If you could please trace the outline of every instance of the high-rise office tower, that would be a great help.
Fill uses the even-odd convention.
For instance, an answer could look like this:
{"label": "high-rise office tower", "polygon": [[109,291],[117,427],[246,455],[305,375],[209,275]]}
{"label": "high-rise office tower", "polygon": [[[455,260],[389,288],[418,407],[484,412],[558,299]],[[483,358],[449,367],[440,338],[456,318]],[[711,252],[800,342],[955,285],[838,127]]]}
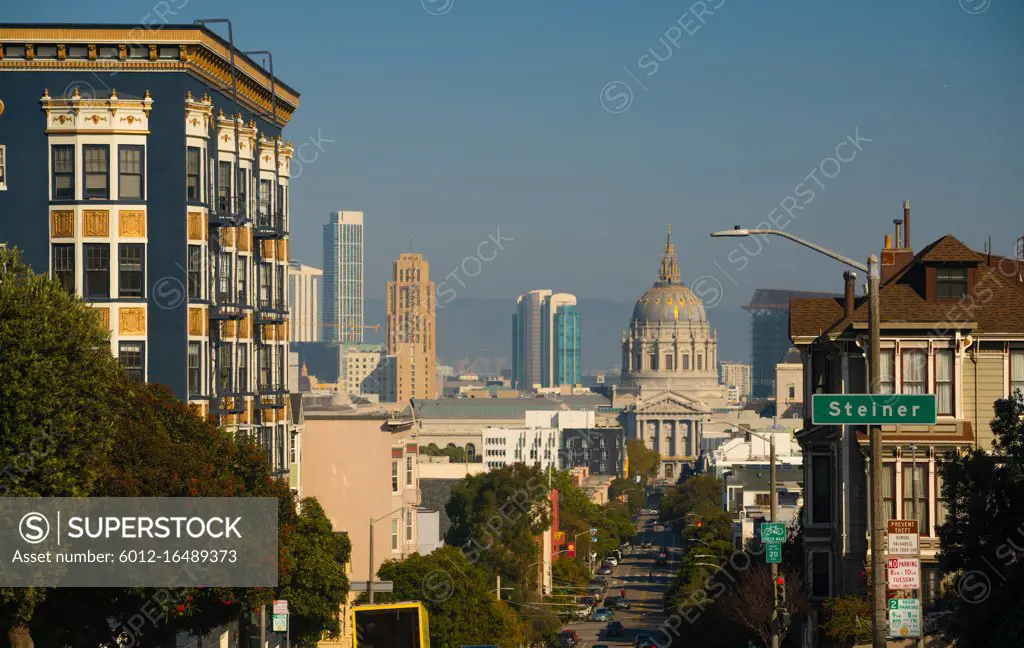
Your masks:
{"label": "high-rise office tower", "polygon": [[396,357],[395,380],[395,393],[397,402],[406,402],[409,398],[432,399],[437,397],[436,377],[435,284],[429,280],[429,264],[419,253],[402,254],[393,264],[393,279],[387,283],[386,311],[387,353]]}
{"label": "high-rise office tower", "polygon": [[287,282],[291,147],[280,135],[298,105],[298,93],[212,31],[200,25],[174,25],[172,29],[139,29],[137,25],[68,25],[8,25],[0,27],[0,60],[4,76],[0,126],[0,239],[23,250],[24,258],[37,272],[47,273],[98,311],[110,335],[110,349],[135,379],[164,384],[201,416],[212,415],[228,430],[244,430],[261,441],[274,470],[287,471],[292,424],[289,411]]}
{"label": "high-rise office tower", "polygon": [[291,342],[321,342],[322,295],[323,291],[322,286],[323,270],[293,261],[289,265],[288,281],[289,285],[288,296],[291,319]]}
{"label": "high-rise office tower", "polygon": [[580,321],[574,294],[554,293],[549,290],[536,290],[517,297],[516,312],[513,317],[513,386],[521,390],[530,390],[537,386],[548,387],[577,384],[581,382],[580,355]]}
{"label": "high-rise office tower", "polygon": [[363,211],[339,211],[331,214],[323,232],[324,257],[323,272],[323,326],[321,340],[325,342],[359,344],[363,343],[364,317],[364,296],[363,273],[364,236]]}

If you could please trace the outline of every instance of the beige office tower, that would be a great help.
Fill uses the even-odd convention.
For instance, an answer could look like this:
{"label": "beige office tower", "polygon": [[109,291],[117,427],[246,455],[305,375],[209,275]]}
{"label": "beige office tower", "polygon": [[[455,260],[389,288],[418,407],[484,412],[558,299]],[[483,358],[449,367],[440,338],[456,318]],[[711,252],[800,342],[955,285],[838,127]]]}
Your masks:
{"label": "beige office tower", "polygon": [[388,282],[386,304],[387,353],[396,357],[395,393],[397,402],[404,402],[410,399],[432,399],[437,397],[436,377],[435,318],[435,284],[429,280],[429,264],[420,254],[408,253],[401,255],[393,264],[393,279]]}

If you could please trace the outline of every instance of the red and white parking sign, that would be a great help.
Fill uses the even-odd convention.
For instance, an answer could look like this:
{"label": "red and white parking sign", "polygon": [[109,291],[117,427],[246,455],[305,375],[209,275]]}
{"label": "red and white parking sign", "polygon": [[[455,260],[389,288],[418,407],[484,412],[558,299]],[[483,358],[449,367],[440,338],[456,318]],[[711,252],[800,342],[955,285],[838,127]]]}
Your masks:
{"label": "red and white parking sign", "polygon": [[920,588],[920,581],[919,577],[920,565],[919,557],[899,558],[889,558],[887,562],[888,570],[888,588],[895,590],[911,590]]}

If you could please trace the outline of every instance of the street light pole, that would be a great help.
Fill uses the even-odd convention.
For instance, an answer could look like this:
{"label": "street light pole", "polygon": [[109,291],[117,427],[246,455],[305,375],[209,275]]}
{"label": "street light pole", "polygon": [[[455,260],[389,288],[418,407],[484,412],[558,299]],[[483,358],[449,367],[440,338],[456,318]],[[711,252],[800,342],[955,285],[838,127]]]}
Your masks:
{"label": "street light pole", "polygon": [[[882,489],[882,442],[881,427],[870,425],[870,452],[872,528],[871,533],[871,562],[873,605],[872,624],[873,648],[884,648],[887,644],[887,590],[884,557],[885,548],[883,541],[887,526]],[[880,308],[879,304],[880,270],[878,259],[874,254],[868,258],[870,347],[869,352],[869,374],[871,378],[870,394],[881,394]]]}
{"label": "street light pole", "polygon": [[[770,518],[773,523],[777,521],[777,486],[776,463],[776,451],[775,436],[774,432],[770,437]],[[779,648],[780,638],[780,633],[779,622],[781,618],[779,607],[779,601],[775,601],[773,606],[774,610],[773,615],[775,621],[772,625],[772,648]],[[772,562],[771,567],[772,591],[774,596],[775,586],[778,575],[778,565]]]}
{"label": "street light pole", "polygon": [[[886,636],[886,614],[887,610],[884,536],[887,527],[881,489],[882,461],[882,441],[880,426],[869,426],[870,442],[871,555],[872,597],[873,608],[872,625],[873,648],[885,648],[887,643]],[[744,229],[737,226],[733,229],[711,233],[711,237],[741,237],[757,235],[773,235],[783,237],[868,274],[869,310],[869,333],[870,341],[867,358],[870,381],[869,393],[878,395],[881,391],[880,308],[879,304],[880,268],[877,256],[871,254],[866,265],[781,230],[767,229]]]}
{"label": "street light pole", "polygon": [[369,603],[374,604],[374,598],[373,583],[375,575],[374,570],[374,520],[371,516],[369,526],[369,554],[368,575],[367,588]]}

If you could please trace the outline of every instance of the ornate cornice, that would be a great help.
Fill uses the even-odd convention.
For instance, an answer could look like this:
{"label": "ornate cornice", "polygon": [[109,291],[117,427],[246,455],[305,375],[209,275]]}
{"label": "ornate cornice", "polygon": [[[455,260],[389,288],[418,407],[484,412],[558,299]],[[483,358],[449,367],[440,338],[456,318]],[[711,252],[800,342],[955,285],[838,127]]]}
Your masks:
{"label": "ornate cornice", "polygon": [[[0,44],[27,45],[25,60],[0,57],[0,71],[168,72],[177,71],[190,73],[217,87],[227,95],[231,92],[230,48],[212,33],[202,27],[168,27],[161,29],[144,29],[137,27],[0,27]],[[272,97],[276,94],[277,123],[282,127],[287,124],[298,105],[299,95],[282,83],[275,82],[275,93],[271,92],[271,76],[236,49],[235,61],[239,100],[249,108],[270,118],[273,108]],[[43,59],[28,56],[28,52],[34,53],[32,46],[41,43],[57,43],[58,59]],[[119,57],[110,59],[95,58],[97,44],[116,44],[119,48]],[[126,59],[127,45],[149,47],[149,57],[145,59]],[[66,51],[72,45],[87,47],[90,54],[87,59],[66,59]],[[157,58],[157,46],[178,46],[178,57],[171,59]]]}

